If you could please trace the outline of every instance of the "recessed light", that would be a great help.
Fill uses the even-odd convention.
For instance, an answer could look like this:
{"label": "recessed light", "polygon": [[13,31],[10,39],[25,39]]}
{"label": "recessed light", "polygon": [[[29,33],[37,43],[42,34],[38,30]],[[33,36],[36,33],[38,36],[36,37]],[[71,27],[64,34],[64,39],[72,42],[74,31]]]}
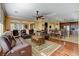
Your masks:
{"label": "recessed light", "polygon": [[13,11],[16,13],[18,13],[18,11]]}
{"label": "recessed light", "polygon": [[79,11],[79,9],[76,10]]}
{"label": "recessed light", "polygon": [[56,15],[56,13],[51,14],[54,15]]}

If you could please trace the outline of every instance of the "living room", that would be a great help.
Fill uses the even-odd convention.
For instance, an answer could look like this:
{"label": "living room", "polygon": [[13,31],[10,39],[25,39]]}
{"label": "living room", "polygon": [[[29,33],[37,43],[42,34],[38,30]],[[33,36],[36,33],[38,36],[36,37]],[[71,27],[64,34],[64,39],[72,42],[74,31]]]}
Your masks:
{"label": "living room", "polygon": [[[9,35],[8,36],[12,35],[11,36],[9,39],[11,41],[9,45],[7,46],[12,45],[9,49],[8,49],[4,43],[0,43],[1,48],[0,51],[0,55],[5,56],[78,56],[79,54],[78,52],[79,48],[78,49],[79,42],[78,38],[79,26],[78,21],[79,23],[78,14],[79,9],[78,8],[79,4],[75,3],[70,4],[68,3],[60,3],[62,4],[56,3],[55,4],[53,3],[24,3],[25,4],[19,3],[20,4],[16,3],[1,3],[0,6],[0,34],[1,38],[0,36],[0,41],[3,42],[2,38],[6,38],[5,36]],[[52,4],[52,8],[50,7]],[[3,39],[6,40],[7,40],[7,39]],[[11,40],[13,39],[14,41]]]}

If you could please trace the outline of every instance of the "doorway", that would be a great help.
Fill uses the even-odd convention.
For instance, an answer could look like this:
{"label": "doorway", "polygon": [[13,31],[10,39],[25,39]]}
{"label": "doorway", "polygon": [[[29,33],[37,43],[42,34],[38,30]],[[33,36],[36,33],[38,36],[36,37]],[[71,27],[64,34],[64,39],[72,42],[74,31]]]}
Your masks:
{"label": "doorway", "polygon": [[44,27],[45,25],[44,30],[46,30],[48,29],[48,23],[46,21],[45,23]]}

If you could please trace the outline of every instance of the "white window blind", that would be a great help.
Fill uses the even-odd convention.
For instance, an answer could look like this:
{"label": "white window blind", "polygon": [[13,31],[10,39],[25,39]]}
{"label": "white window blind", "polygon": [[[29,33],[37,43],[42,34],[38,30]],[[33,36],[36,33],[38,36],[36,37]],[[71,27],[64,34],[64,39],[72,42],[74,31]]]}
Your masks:
{"label": "white window blind", "polygon": [[11,31],[15,29],[20,30],[24,29],[24,24],[18,23],[11,23]]}

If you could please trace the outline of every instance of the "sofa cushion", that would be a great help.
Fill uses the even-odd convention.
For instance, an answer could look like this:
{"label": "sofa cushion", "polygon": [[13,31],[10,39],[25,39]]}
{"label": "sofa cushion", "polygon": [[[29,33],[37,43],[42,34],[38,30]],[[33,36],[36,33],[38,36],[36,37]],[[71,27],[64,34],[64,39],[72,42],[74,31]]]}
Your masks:
{"label": "sofa cushion", "polygon": [[14,47],[16,44],[16,42],[11,31],[7,31],[3,33],[2,37],[7,38],[8,42],[9,42],[11,47]]}
{"label": "sofa cushion", "polygon": [[3,50],[3,52],[4,54],[8,52],[11,48],[10,44],[7,39],[8,38],[0,37],[0,45]]}
{"label": "sofa cushion", "polygon": [[13,35],[11,31],[7,31],[2,34],[8,36],[13,36]]}
{"label": "sofa cushion", "polygon": [[12,43],[12,40],[10,35],[6,36],[8,35],[3,35],[2,37],[7,39],[10,44]]}

